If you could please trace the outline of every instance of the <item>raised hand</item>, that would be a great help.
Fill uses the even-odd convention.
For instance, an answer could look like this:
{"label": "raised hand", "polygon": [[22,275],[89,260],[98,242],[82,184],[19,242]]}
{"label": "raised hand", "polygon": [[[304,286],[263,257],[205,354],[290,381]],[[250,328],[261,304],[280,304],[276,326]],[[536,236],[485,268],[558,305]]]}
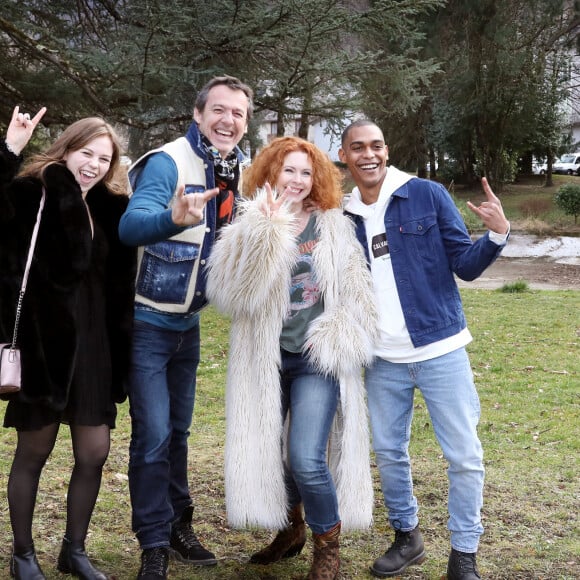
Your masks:
{"label": "raised hand", "polygon": [[274,194],[270,184],[267,181],[264,186],[264,188],[266,191],[266,199],[261,203],[260,208],[264,215],[270,217],[276,215],[279,210],[282,206],[287,197],[287,191],[285,191],[280,195],[278,195],[275,199]]}
{"label": "raised hand", "polygon": [[197,225],[203,219],[204,209],[207,202],[219,193],[219,188],[209,189],[202,193],[197,193],[185,194],[185,186],[182,184],[178,192],[173,205],[171,214],[172,220],[176,225],[184,227],[185,226]]}
{"label": "raised hand", "polygon": [[482,202],[478,207],[469,201],[467,203],[468,208],[479,217],[487,228],[492,231],[499,234],[506,234],[509,230],[509,223],[504,214],[502,205],[499,199],[493,192],[487,180],[484,176],[481,181],[486,197],[486,201]]}
{"label": "raised hand", "polygon": [[9,149],[17,155],[19,155],[29,141],[34,130],[47,110],[46,107],[42,107],[31,120],[29,113],[21,113],[18,105],[14,109],[11,120],[6,133],[6,143]]}

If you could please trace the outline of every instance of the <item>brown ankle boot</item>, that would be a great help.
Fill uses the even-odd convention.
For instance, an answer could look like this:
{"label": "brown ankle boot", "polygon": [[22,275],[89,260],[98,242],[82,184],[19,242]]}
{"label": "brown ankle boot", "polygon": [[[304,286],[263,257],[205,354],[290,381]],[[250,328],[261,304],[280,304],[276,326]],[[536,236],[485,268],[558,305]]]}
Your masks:
{"label": "brown ankle boot", "polygon": [[314,544],[314,553],[313,562],[306,580],[335,580],[338,576],[340,568],[339,543],[339,539],[341,527],[340,521],[335,527],[323,534],[313,534]]}
{"label": "brown ankle boot", "polygon": [[280,560],[298,555],[301,551],[306,541],[306,528],[302,512],[302,504],[298,504],[291,509],[288,514],[289,525],[286,529],[280,530],[272,542],[265,548],[253,554],[250,558],[250,563],[266,565]]}

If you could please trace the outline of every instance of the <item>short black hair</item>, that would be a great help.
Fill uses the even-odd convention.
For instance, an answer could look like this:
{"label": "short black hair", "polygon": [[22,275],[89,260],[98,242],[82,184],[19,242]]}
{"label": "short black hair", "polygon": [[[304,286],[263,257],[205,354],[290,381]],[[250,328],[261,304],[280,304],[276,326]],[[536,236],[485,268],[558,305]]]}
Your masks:
{"label": "short black hair", "polygon": [[341,145],[344,147],[346,141],[351,130],[358,127],[367,126],[371,125],[376,127],[380,129],[376,123],[369,119],[365,118],[360,119],[356,120],[347,126],[344,130],[341,137]]}

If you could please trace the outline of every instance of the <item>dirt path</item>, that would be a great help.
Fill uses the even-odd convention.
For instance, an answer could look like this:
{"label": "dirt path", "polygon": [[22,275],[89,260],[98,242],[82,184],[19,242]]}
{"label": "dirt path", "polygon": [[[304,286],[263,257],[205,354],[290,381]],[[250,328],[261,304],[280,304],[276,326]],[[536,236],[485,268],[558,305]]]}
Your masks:
{"label": "dirt path", "polygon": [[520,279],[526,281],[531,289],[553,290],[564,289],[580,290],[580,265],[558,263],[548,258],[511,258],[499,257],[494,264],[487,269],[480,278],[472,282],[465,282],[458,280],[459,287],[464,287],[494,289],[499,288],[507,283],[516,281]]}

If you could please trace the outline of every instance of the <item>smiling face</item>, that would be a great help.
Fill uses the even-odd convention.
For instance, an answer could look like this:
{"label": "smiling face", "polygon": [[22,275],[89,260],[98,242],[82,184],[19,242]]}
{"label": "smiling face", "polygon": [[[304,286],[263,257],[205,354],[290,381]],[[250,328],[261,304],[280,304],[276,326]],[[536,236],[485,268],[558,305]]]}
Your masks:
{"label": "smiling face", "polygon": [[348,132],[344,143],[339,151],[339,159],[347,165],[352,177],[361,193],[361,197],[364,203],[374,203],[378,198],[379,192],[387,171],[386,164],[388,157],[388,148],[385,144],[382,132],[375,124],[364,125],[352,127]]}
{"label": "smiling face", "polygon": [[95,138],[90,141],[83,147],[77,150],[68,151],[64,156],[66,166],[74,176],[75,180],[79,183],[81,190],[83,194],[87,192],[105,177],[110,167],[113,155],[113,143],[109,136],[104,135]]}
{"label": "smiling face", "polygon": [[225,85],[216,85],[209,92],[203,111],[194,108],[194,119],[198,124],[200,132],[217,148],[224,160],[241,140],[247,128],[249,100],[245,93],[241,90],[234,90]]}
{"label": "smiling face", "polygon": [[287,191],[288,201],[301,206],[303,200],[311,193],[313,182],[313,172],[312,163],[308,155],[303,151],[294,151],[285,156],[276,184],[276,189],[280,195]]}

